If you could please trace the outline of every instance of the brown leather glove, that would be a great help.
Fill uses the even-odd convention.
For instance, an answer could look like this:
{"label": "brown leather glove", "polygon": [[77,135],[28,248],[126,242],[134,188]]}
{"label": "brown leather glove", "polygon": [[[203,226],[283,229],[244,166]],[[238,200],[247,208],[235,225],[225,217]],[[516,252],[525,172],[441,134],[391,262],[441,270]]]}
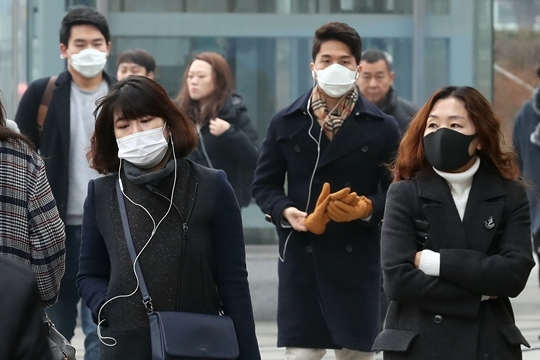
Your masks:
{"label": "brown leather glove", "polygon": [[353,203],[349,204],[341,200],[331,200],[326,209],[329,216],[331,220],[338,222],[346,222],[364,218],[368,217],[372,212],[373,209],[371,200],[363,196],[357,196],[357,203],[351,202]]}
{"label": "brown leather glove", "polygon": [[326,224],[330,221],[330,219],[326,211],[327,206],[330,200],[330,183],[325,182],[322,189],[316,204],[314,211],[305,218],[304,224],[309,231],[315,234],[319,235],[323,234],[326,228]]}

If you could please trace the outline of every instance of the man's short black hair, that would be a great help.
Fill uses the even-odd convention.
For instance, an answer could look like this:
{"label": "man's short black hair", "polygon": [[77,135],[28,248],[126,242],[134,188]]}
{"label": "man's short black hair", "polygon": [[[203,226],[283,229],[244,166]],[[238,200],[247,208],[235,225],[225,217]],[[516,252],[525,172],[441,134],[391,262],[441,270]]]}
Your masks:
{"label": "man's short black hair", "polygon": [[62,21],[60,31],[60,43],[67,46],[71,35],[71,27],[78,25],[91,25],[96,27],[103,35],[108,44],[110,41],[110,35],[108,23],[104,15],[91,7],[83,6],[79,6],[70,10],[65,16]]}
{"label": "man's short black hair", "polygon": [[391,72],[392,70],[393,61],[392,56],[388,53],[379,49],[367,49],[362,53],[361,58],[364,62],[365,61],[370,64],[374,63],[380,60],[382,60],[385,62],[387,66],[388,72]]}
{"label": "man's short black hair", "polygon": [[119,53],[117,61],[117,65],[124,63],[133,63],[141,66],[145,68],[147,72],[147,74],[151,72],[155,72],[156,65],[154,57],[147,51],[143,49],[130,49]]}
{"label": "man's short black hair", "polygon": [[356,30],[345,23],[336,22],[332,22],[321,26],[316,30],[314,40],[313,38],[312,55],[313,61],[315,61],[316,56],[319,52],[322,43],[331,40],[336,40],[342,42],[348,46],[352,54],[355,58],[357,65],[360,62],[362,49],[362,44],[360,36]]}

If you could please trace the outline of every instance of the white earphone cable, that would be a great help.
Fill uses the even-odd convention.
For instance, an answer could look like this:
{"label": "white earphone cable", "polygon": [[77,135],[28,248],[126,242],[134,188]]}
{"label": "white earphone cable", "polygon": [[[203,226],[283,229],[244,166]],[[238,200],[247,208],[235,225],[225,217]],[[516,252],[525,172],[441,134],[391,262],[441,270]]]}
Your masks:
{"label": "white earphone cable", "polygon": [[[142,205],[135,202],[126,195],[123,188],[121,177],[122,160],[120,160],[118,175],[118,179],[121,191],[124,197],[134,205],[143,209],[150,218],[153,225],[153,229],[149,238],[137,255],[132,265],[132,269],[136,279],[136,287],[131,293],[119,295],[113,297],[105,302],[100,308],[98,312],[98,318],[97,335],[102,344],[111,347],[115,346],[117,342],[115,338],[101,335],[101,325],[107,319],[101,319],[101,314],[104,307],[113,300],[121,298],[127,298],[133,296],[139,288],[140,282],[136,272],[136,264],[140,256],[147,247],[155,234],[158,228],[171,211],[172,207],[175,188],[177,180],[177,161],[174,146],[173,138],[170,136],[174,162],[175,166],[174,171],[174,177],[169,206],[165,214],[156,225],[155,220],[147,209]],[[112,340],[109,344],[105,340]]]}

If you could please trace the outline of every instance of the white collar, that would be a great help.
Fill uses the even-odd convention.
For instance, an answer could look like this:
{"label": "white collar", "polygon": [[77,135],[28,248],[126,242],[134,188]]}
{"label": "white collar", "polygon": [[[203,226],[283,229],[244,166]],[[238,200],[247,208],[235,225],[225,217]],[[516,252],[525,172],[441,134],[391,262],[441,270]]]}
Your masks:
{"label": "white collar", "polygon": [[450,173],[441,171],[433,168],[436,173],[443,178],[448,182],[451,188],[452,192],[459,196],[462,196],[466,190],[472,186],[473,177],[479,168],[480,164],[480,158],[477,156],[474,164],[468,169],[460,173]]}

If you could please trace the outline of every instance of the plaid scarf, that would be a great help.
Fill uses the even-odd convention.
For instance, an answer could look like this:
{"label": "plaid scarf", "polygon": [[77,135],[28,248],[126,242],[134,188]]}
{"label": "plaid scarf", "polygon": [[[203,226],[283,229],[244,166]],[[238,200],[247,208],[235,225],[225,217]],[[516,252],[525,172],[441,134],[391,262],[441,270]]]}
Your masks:
{"label": "plaid scarf", "polygon": [[312,91],[311,100],[311,106],[314,114],[317,118],[319,124],[323,129],[326,136],[331,140],[332,140],[336,133],[353,110],[358,98],[358,94],[356,86],[349,94],[344,96],[340,101],[331,114],[330,114],[325,100],[317,85]]}

